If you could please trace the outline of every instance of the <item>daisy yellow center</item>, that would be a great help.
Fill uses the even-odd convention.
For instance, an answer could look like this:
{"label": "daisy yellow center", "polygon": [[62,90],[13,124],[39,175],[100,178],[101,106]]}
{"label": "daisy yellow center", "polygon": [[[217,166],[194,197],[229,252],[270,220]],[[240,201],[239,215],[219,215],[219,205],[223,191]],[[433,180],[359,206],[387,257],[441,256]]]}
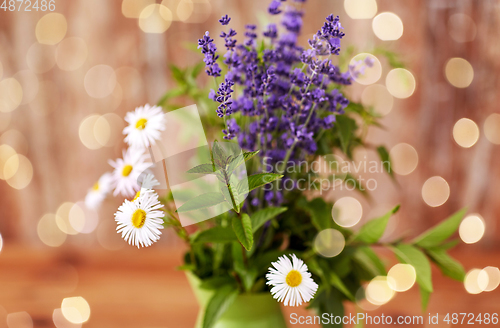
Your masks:
{"label": "daisy yellow center", "polygon": [[133,213],[132,218],[132,224],[137,228],[141,228],[144,226],[146,219],[146,213],[145,211],[141,209],[138,209]]}
{"label": "daisy yellow center", "polygon": [[300,285],[302,281],[302,276],[300,272],[296,270],[292,270],[287,274],[286,279],[286,283],[291,287],[296,287]]}
{"label": "daisy yellow center", "polygon": [[92,189],[95,191],[99,190],[99,186],[98,182],[96,182],[93,187]]}
{"label": "daisy yellow center", "polygon": [[133,197],[132,202],[134,201],[140,197],[140,189],[136,194],[134,198]]}
{"label": "daisy yellow center", "polygon": [[131,165],[125,165],[122,170],[122,175],[125,177],[129,176],[133,168],[133,166]]}
{"label": "daisy yellow center", "polygon": [[146,127],[147,123],[147,119],[143,118],[139,119],[136,123],[136,129],[141,130],[142,130]]}

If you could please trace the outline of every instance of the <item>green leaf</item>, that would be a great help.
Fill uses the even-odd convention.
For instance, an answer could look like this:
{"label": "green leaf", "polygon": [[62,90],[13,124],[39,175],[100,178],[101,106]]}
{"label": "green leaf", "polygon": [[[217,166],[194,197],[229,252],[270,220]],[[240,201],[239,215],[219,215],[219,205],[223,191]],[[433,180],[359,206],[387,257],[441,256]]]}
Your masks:
{"label": "green leaf", "polygon": [[216,167],[223,169],[225,169],[226,163],[226,156],[224,151],[219,145],[218,141],[216,140],[215,140],[212,147],[212,160]]}
{"label": "green leaf", "polygon": [[392,177],[393,177],[393,172],[391,169],[391,164],[390,160],[389,153],[385,147],[383,146],[379,146],[377,149],[377,151],[382,162],[382,165],[385,171]]}
{"label": "green leaf", "polygon": [[430,292],[421,287],[418,289],[420,290],[421,298],[422,311],[425,312],[427,308],[430,298]]}
{"label": "green leaf", "polygon": [[205,63],[202,61],[200,62],[194,66],[191,72],[191,77],[196,78],[203,70],[205,66]]}
{"label": "green leaf", "polygon": [[264,223],[282,213],[286,211],[288,209],[285,207],[268,207],[266,208],[258,211],[253,214],[252,215],[251,220],[252,218],[252,226],[253,232],[256,232]]}
{"label": "green leaf", "polygon": [[370,244],[375,243],[381,238],[384,232],[390,217],[394,214],[399,210],[399,205],[398,205],[382,217],[371,220],[362,226],[358,233],[354,234],[350,241],[355,241],[362,242]]}
{"label": "green leaf", "polygon": [[220,317],[229,307],[233,303],[236,298],[238,294],[238,290],[234,286],[230,285],[226,285],[216,290],[213,296],[209,301],[206,308],[203,323],[203,328],[212,328],[216,323]]}
{"label": "green leaf", "polygon": [[237,238],[233,230],[229,227],[216,226],[216,227],[201,231],[193,240],[193,243],[223,243],[237,241]]}
{"label": "green leaf", "polygon": [[338,136],[340,140],[343,152],[347,154],[349,145],[351,142],[355,132],[356,128],[356,124],[354,120],[345,115],[337,115],[336,118],[336,124]]}
{"label": "green leaf", "polygon": [[371,247],[366,246],[362,246],[357,248],[353,256],[354,261],[355,261],[371,274],[373,277],[378,276],[386,276],[387,272],[383,263],[376,253],[375,253]]}
{"label": "green leaf", "polygon": [[416,272],[416,279],[421,288],[428,292],[433,292],[431,270],[430,263],[424,253],[412,245],[400,244],[393,248],[392,248],[399,260],[404,263],[411,264],[414,268]]}
{"label": "green leaf", "polygon": [[427,249],[426,251],[429,256],[437,265],[440,269],[443,274],[449,277],[458,281],[462,282],[464,281],[465,273],[463,266],[457,261],[448,255],[445,250],[436,248],[434,249]]}
{"label": "green leaf", "polygon": [[197,196],[191,199],[190,199],[177,209],[177,212],[182,213],[180,212],[185,212],[202,209],[210,207],[221,203],[225,201],[223,194],[219,192],[209,192]]}
{"label": "green leaf", "polygon": [[444,221],[435,227],[430,229],[414,239],[413,243],[421,247],[425,248],[429,248],[437,246],[449,238],[458,228],[466,212],[465,208],[457,212],[452,215]]}
{"label": "green leaf", "polygon": [[459,239],[455,239],[448,242],[444,243],[440,245],[439,246],[440,249],[444,250],[448,250],[455,247],[460,242]]}
{"label": "green leaf", "polygon": [[184,83],[185,81],[184,75],[185,75],[183,70],[178,67],[174,65],[170,65],[170,69],[172,73],[172,77],[179,83]]}
{"label": "green leaf", "polygon": [[187,171],[187,173],[208,174],[213,174],[217,171],[216,170],[213,164],[202,164],[197,166],[196,166]]}
{"label": "green leaf", "polygon": [[298,206],[307,212],[311,217],[311,221],[318,231],[321,231],[328,228],[332,228],[333,222],[331,214],[332,208],[332,204],[327,203],[320,197],[319,197],[312,200],[313,201],[308,201],[304,198],[300,199]]}
{"label": "green leaf", "polygon": [[220,288],[225,285],[232,285],[236,287],[237,286],[236,282],[234,278],[228,275],[223,275],[225,276],[215,276],[202,280],[202,281],[199,287],[202,289],[215,290]]}
{"label": "green leaf", "polygon": [[242,213],[241,217],[233,217],[232,222],[232,226],[235,233],[242,245],[248,250],[252,249],[253,243],[253,239],[252,222],[250,218],[246,213]]}
{"label": "green leaf", "polygon": [[259,153],[259,150],[252,152],[244,152],[241,154],[235,157],[233,157],[229,159],[230,163],[227,171],[230,173],[243,163],[247,161],[252,158]]}
{"label": "green leaf", "polygon": [[[325,313],[330,319],[330,316],[339,317],[343,318],[344,314],[344,308],[342,300],[342,294],[337,290],[333,288],[320,288],[320,289],[315,297],[311,302],[308,308],[316,308],[318,313],[321,317]],[[339,328],[343,327],[343,323],[336,324],[330,320],[328,324],[326,320],[322,325],[323,328]]]}
{"label": "green leaf", "polygon": [[246,189],[246,181],[241,181],[238,185],[238,191],[240,194],[244,194],[245,192],[249,192],[259,187],[267,184],[283,177],[283,175],[272,173],[262,173],[258,174],[252,175],[248,177],[248,190],[244,190]]}
{"label": "green leaf", "polygon": [[330,283],[352,301],[355,302],[355,298],[354,297],[337,274],[332,271],[331,270],[328,274],[330,277]]}

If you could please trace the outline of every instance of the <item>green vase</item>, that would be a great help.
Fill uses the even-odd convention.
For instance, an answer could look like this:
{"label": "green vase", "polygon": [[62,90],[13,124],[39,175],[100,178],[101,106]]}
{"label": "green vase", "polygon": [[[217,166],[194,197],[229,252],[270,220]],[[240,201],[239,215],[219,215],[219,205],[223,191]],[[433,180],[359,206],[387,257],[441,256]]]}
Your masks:
{"label": "green vase", "polygon": [[[287,328],[279,303],[273,298],[270,293],[248,293],[248,294],[239,294],[234,302],[219,319],[213,328]],[[186,275],[200,306],[195,328],[202,328],[205,309],[208,302],[213,295],[212,291],[206,290],[199,288],[201,281],[197,276],[190,272],[186,272]]]}

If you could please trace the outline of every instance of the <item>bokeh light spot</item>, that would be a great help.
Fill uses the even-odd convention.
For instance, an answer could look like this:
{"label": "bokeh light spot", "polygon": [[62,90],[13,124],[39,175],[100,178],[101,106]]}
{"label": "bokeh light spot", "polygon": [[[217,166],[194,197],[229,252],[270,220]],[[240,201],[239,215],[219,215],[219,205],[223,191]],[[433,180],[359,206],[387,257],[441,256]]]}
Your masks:
{"label": "bokeh light spot", "polygon": [[445,74],[447,79],[450,84],[458,88],[465,88],[469,86],[472,82],[474,77],[474,71],[472,65],[466,60],[462,58],[452,58],[446,63],[445,70]]}
{"label": "bokeh light spot", "polygon": [[376,82],[380,79],[382,72],[382,67],[380,62],[377,57],[369,53],[360,53],[353,57],[350,62],[349,67],[349,71],[352,78],[357,82],[361,84],[366,85],[372,84]]}
{"label": "bokeh light spot", "polygon": [[422,197],[426,204],[432,207],[437,207],[443,205],[448,199],[450,195],[450,189],[448,184],[446,180],[439,176],[435,176],[428,179],[424,184],[422,188]]}
{"label": "bokeh light spot", "polygon": [[340,254],[344,248],[345,244],[345,239],[341,232],[337,230],[333,229],[326,229],[319,232],[314,241],[314,247],[317,253],[325,257],[334,257]]}
{"label": "bokeh light spot", "polygon": [[344,197],[337,200],[334,205],[332,209],[332,215],[333,219],[339,226],[344,227],[351,227],[355,225],[359,222],[361,218],[363,213],[363,209],[361,203],[356,199],[352,197]]}
{"label": "bokeh light spot", "polygon": [[23,189],[29,185],[32,179],[33,175],[33,168],[31,163],[28,158],[20,154],[18,154],[13,156],[9,159],[5,165],[4,170],[4,176],[7,172],[6,171],[8,168],[9,161],[17,162],[17,169],[14,174],[6,179],[7,183],[13,188],[18,189],[18,190]]}
{"label": "bokeh light spot", "polygon": [[169,8],[163,5],[159,4],[154,4],[148,6],[144,8],[140,15],[139,22],[139,26],[143,32],[148,33],[162,33],[166,31],[170,26],[172,21],[172,13]]}
{"label": "bokeh light spot", "polygon": [[486,274],[488,277],[488,283],[484,290],[488,292],[491,291],[495,290],[500,284],[500,271],[498,267],[495,267],[489,266],[485,268],[484,268],[480,274],[481,275]]}
{"label": "bokeh light spot", "polygon": [[21,103],[23,99],[23,90],[21,84],[14,78],[10,78],[0,81],[0,112],[6,113],[14,111]]}
{"label": "bokeh light spot", "polygon": [[[1,144],[0,147],[0,179],[5,180],[6,178],[4,175],[4,169],[7,162],[10,158],[15,156],[18,153],[9,145],[5,144]],[[6,170],[12,170],[12,168],[11,167]],[[12,163],[8,164],[12,166]]]}
{"label": "bokeh light spot", "polygon": [[402,264],[400,263],[393,266],[389,271],[387,277],[387,281],[390,288],[397,292],[403,292],[408,290],[415,284],[416,280],[416,272],[413,266],[409,264]]}
{"label": "bokeh light spot", "polygon": [[401,143],[396,145],[391,149],[389,154],[391,161],[391,169],[395,172],[400,175],[407,175],[413,172],[416,168],[418,164],[418,154],[414,147],[406,143]]}
{"label": "bokeh light spot", "polygon": [[378,115],[384,116],[390,113],[392,109],[394,101],[393,97],[385,86],[378,84],[370,85],[364,89],[361,97],[361,101],[364,106],[369,108],[371,107]]}
{"label": "bokeh light spot", "polygon": [[371,303],[375,305],[382,305],[388,302],[392,299],[395,294],[394,290],[391,289],[388,283],[387,277],[381,276],[377,276],[369,282],[366,288],[365,293],[366,299]]}
{"label": "bokeh light spot", "polygon": [[500,145],[500,114],[496,113],[492,113],[494,114],[489,115],[485,121],[484,124],[484,133],[487,139],[488,140],[492,143],[498,145]]}
{"label": "bokeh light spot", "polygon": [[102,116],[95,114],[84,118],[80,124],[79,129],[79,136],[80,140],[84,146],[90,149],[97,149],[102,148],[102,144],[97,140],[95,133],[95,128],[97,120]]}
{"label": "bokeh light spot", "polygon": [[484,291],[488,284],[488,276],[486,275],[482,275],[480,277],[481,269],[471,269],[466,275],[464,281],[464,286],[467,292],[471,294],[478,294]]}
{"label": "bokeh light spot", "polygon": [[40,240],[46,245],[52,247],[58,247],[62,245],[65,241],[67,236],[59,227],[56,219],[56,215],[52,214],[45,214],[39,221],[37,227],[37,233]]}
{"label": "bokeh light spot", "polygon": [[480,135],[478,126],[475,122],[471,120],[466,118],[462,118],[455,123],[453,130],[453,137],[456,143],[460,146],[465,148],[469,148],[473,146],[478,140]]}
{"label": "bokeh light spot", "polygon": [[448,21],[448,31],[451,37],[454,41],[463,43],[464,42],[469,42],[474,40],[477,33],[477,29],[476,25],[472,19],[467,15],[459,13],[451,15]]}
{"label": "bokeh light spot", "polygon": [[377,4],[376,0],[344,0],[344,8],[348,16],[353,19],[370,19],[374,17],[377,12]]}
{"label": "bokeh light spot", "polygon": [[33,321],[29,313],[25,312],[17,312],[15,313],[11,313],[7,315],[6,321],[8,328],[33,328]]}
{"label": "bokeh light spot", "polygon": [[65,319],[72,323],[76,324],[80,324],[85,322],[89,320],[90,314],[90,307],[87,301],[82,297],[69,297],[71,298],[66,298],[62,301],[61,310],[63,315]]}
{"label": "bokeh light spot", "polygon": [[63,39],[66,34],[67,28],[67,23],[65,18],[63,14],[57,13],[48,13],[41,18],[37,23],[35,31],[36,37],[39,43],[43,44],[54,45],[58,43]]}
{"label": "bokeh light spot", "polygon": [[61,309],[59,308],[60,309],[55,309],[53,312],[52,319],[56,328],[79,328],[83,325],[80,323],[77,324],[69,322],[64,316]]}
{"label": "bokeh light spot", "polygon": [[483,236],[485,232],[485,223],[482,217],[478,214],[472,214],[463,219],[459,227],[459,233],[460,237],[464,243],[471,244],[478,242]]}
{"label": "bokeh light spot", "polygon": [[373,19],[372,23],[372,27],[373,31],[378,38],[384,41],[397,40],[403,35],[403,23],[401,19],[396,14],[389,12],[385,12],[378,15]]}
{"label": "bokeh light spot", "polygon": [[386,77],[386,86],[391,95],[397,98],[404,99],[410,97],[414,93],[416,86],[416,82],[414,77],[412,73],[405,69],[400,68],[396,68],[391,70]]}
{"label": "bokeh light spot", "polygon": [[94,125],[94,129],[93,133],[96,141],[102,146],[106,146],[110,139],[111,133],[111,129],[110,125],[107,120],[104,116],[99,116],[95,122]]}
{"label": "bokeh light spot", "polygon": [[155,0],[123,0],[121,10],[122,8],[122,13],[125,17],[130,18],[139,18],[141,13],[143,9],[150,5],[155,3]]}
{"label": "bokeh light spot", "polygon": [[59,206],[56,212],[56,223],[60,230],[67,234],[74,235],[78,234],[78,231],[73,228],[70,221],[70,212],[75,204],[70,202],[65,202]]}

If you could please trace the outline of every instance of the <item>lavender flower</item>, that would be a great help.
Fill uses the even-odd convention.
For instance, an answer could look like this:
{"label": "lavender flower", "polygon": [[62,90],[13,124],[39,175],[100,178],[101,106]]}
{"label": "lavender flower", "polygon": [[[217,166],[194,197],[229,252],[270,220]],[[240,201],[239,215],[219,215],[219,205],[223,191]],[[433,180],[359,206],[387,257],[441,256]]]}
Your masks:
{"label": "lavender flower", "polygon": [[204,61],[206,65],[206,71],[208,75],[216,77],[220,76],[221,70],[216,61],[220,57],[216,54],[217,48],[213,42],[214,40],[210,38],[208,30],[203,37],[203,38],[198,40],[198,48],[202,48],[202,53],[205,56]]}
{"label": "lavender flower", "polygon": [[[227,70],[224,80],[218,87],[217,91],[211,91],[208,97],[218,103],[217,114],[220,118],[225,117],[224,139],[237,141],[242,148],[249,151],[260,149],[259,155],[266,164],[260,166],[268,169],[279,170],[276,166],[280,161],[296,162],[304,159],[307,155],[315,153],[318,149],[317,138],[324,130],[332,128],[336,121],[336,115],[341,115],[349,103],[337,86],[351,84],[351,76],[349,72],[343,72],[327,58],[319,58],[323,56],[337,55],[340,51],[340,41],[344,35],[338,16],[329,15],[324,24],[309,42],[310,48],[304,50],[297,42],[298,36],[302,28],[302,12],[291,6],[284,10],[281,22],[285,32],[279,34],[276,24],[268,24],[262,35],[271,40],[271,47],[257,50],[257,26],[246,24],[244,44],[237,44],[234,38],[237,32],[231,29],[220,34],[224,40],[227,51],[223,57]],[[207,34],[199,42],[207,67],[207,73],[212,76],[213,70],[218,68],[216,61],[218,57],[213,41]],[[250,193],[251,204],[255,206],[263,201],[269,204],[279,205],[283,200],[284,195],[277,190],[269,190],[261,201],[256,193]],[[274,15],[281,13],[281,1],[273,0],[268,11]],[[231,18],[224,15],[220,22],[225,26]],[[306,0],[294,0],[300,2]]]}
{"label": "lavender flower", "polygon": [[268,8],[268,12],[273,15],[276,15],[281,13],[281,10],[279,10],[281,3],[279,0],[273,0],[269,7]]}
{"label": "lavender flower", "polygon": [[228,25],[231,19],[227,14],[224,17],[223,15],[219,21],[221,24],[222,25]]}
{"label": "lavender flower", "polygon": [[232,86],[235,85],[233,81],[226,79],[220,86],[216,94],[215,99],[220,104],[217,109],[217,115],[220,117],[224,117],[224,115],[231,115],[231,106],[232,102],[230,99],[233,92]]}

